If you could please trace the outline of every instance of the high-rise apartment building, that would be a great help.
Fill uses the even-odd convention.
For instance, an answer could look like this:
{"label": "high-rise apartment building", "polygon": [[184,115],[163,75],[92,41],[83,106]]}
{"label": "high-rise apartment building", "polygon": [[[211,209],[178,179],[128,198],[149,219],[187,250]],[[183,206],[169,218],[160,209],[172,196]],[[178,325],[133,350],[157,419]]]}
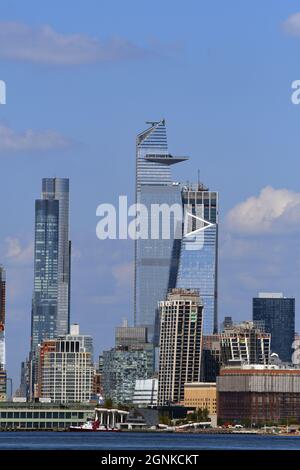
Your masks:
{"label": "high-rise apartment building", "polygon": [[182,228],[176,226],[176,217],[174,213],[170,213],[170,236],[164,238],[162,223],[158,228],[158,235],[154,240],[151,235],[151,224],[159,223],[159,217],[151,217],[151,208],[155,205],[166,205],[170,207],[176,204],[180,207],[182,203],[180,185],[172,182],[170,166],[186,160],[186,157],[174,157],[169,154],[165,121],[151,122],[150,127],[137,136],[136,147],[136,202],[147,208],[148,238],[138,238],[135,242],[135,274],[134,297],[134,312],[135,326],[143,326],[148,328],[149,340],[157,342],[158,338],[159,320],[157,314],[158,301],[165,298],[169,289],[175,287],[177,274],[180,245],[180,240],[175,239],[175,231]]}
{"label": "high-rise apartment building", "polygon": [[35,201],[35,234],[34,257],[34,288],[32,306],[31,345],[31,352],[34,353],[35,349],[46,339],[52,339],[58,336],[67,334],[69,330],[70,314],[70,252],[69,229],[69,180],[62,178],[44,178],[42,182],[42,198]]}
{"label": "high-rise apartment building", "polygon": [[179,266],[177,278],[176,287],[190,289],[197,289],[200,293],[203,304],[204,310],[203,330],[204,334],[209,335],[218,332],[217,293],[217,282],[218,278],[217,274],[218,258],[218,193],[210,190],[200,183],[194,186],[184,186],[182,190],[182,200],[184,211],[184,232],[181,244],[181,248]]}
{"label": "high-rise apartment building", "polygon": [[167,405],[181,402],[184,398],[184,383],[200,382],[201,372],[202,329],[203,317],[203,306],[200,300],[198,292],[184,289],[174,289],[167,294],[167,299],[159,303],[160,311],[160,347],[159,370],[158,405]]}
{"label": "high-rise apartment building", "polygon": [[263,293],[259,293],[258,297],[253,298],[253,321],[263,323],[266,332],[271,334],[271,352],[278,354],[282,362],[291,362],[292,358],[294,337],[295,337],[295,299],[284,297],[282,293],[271,293],[265,292]]}
{"label": "high-rise apartment building", "polygon": [[0,265],[0,371],[5,371],[6,366],[5,349],[5,324],[6,302],[6,276],[4,267]]}
{"label": "high-rise apartment building", "polygon": [[91,336],[84,335],[80,335],[78,325],[72,325],[70,334],[51,340],[46,340],[38,347],[36,357],[37,359],[36,372],[37,382],[35,388],[35,396],[41,398],[49,398],[53,402],[63,403],[88,402],[93,398],[94,387],[93,345]]}

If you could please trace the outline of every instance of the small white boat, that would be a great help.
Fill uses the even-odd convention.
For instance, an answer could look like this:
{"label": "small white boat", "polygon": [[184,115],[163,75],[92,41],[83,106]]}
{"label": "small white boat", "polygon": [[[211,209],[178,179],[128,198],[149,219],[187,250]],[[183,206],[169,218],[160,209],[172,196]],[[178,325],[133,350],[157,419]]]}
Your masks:
{"label": "small white boat", "polygon": [[104,426],[101,426],[99,421],[94,421],[90,420],[83,424],[78,426],[71,426],[69,427],[69,431],[74,432],[120,432],[121,430],[117,428],[108,428]]}

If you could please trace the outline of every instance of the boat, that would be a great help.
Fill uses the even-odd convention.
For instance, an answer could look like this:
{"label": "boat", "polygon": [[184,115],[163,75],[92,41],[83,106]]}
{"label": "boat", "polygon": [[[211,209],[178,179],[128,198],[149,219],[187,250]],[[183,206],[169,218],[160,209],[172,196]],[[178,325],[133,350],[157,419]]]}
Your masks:
{"label": "boat", "polygon": [[69,429],[70,432],[119,432],[122,431],[118,428],[109,428],[105,426],[100,425],[100,423],[101,422],[97,421],[90,420],[85,423],[81,425],[77,426],[70,426]]}

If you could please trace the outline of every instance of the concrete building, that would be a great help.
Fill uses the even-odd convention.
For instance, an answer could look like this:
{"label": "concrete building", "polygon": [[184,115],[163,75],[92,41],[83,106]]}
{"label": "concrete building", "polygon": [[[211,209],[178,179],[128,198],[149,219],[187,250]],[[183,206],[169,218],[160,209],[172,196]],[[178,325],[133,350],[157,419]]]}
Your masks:
{"label": "concrete building", "polygon": [[133,404],[140,407],[143,406],[157,406],[158,383],[158,379],[154,378],[150,379],[140,380],[136,380],[134,393],[133,400]]}
{"label": "concrete building", "polygon": [[216,415],[217,411],[217,400],[216,383],[207,383],[195,382],[193,383],[186,383],[184,386],[184,396],[183,405],[186,407],[194,407],[198,409],[207,409],[209,415]]}
{"label": "concrete building", "polygon": [[201,364],[202,334],[202,318],[203,306],[199,297],[199,293],[193,290],[179,289],[173,289],[168,295],[166,300],[159,303],[161,324],[160,322],[160,347],[159,370],[158,405],[168,405],[181,402],[184,398],[184,384],[191,382],[200,382]]}
{"label": "concrete building", "polygon": [[278,354],[281,360],[288,363],[292,361],[293,345],[295,334],[295,299],[286,297],[281,293],[274,293],[265,292],[259,293],[258,297],[253,298],[253,321],[263,322],[265,332],[270,333],[271,335],[271,352]]}
{"label": "concrete building", "polygon": [[38,348],[36,356],[37,358],[37,382],[35,386],[35,396],[41,398],[50,398],[52,402],[65,403],[73,403],[78,402],[85,403],[90,401],[93,395],[94,377],[94,371],[92,351],[92,337],[79,334],[79,327],[77,325],[72,328],[70,334],[59,338],[55,340],[44,341]]}
{"label": "concrete building", "polygon": [[228,365],[232,361],[238,361],[247,364],[269,364],[271,351],[270,349],[271,343],[271,335],[263,331],[262,325],[260,326],[252,322],[245,321],[239,324],[232,324],[232,326],[225,327],[220,336],[221,346],[221,361],[223,365]]}
{"label": "concrete building", "polygon": [[278,423],[285,424],[290,420],[294,420],[300,424],[300,369],[285,368],[273,365],[266,366],[260,365],[249,365],[238,368],[234,367],[222,368],[217,379],[217,414],[220,422],[237,423],[250,425],[255,424]]}

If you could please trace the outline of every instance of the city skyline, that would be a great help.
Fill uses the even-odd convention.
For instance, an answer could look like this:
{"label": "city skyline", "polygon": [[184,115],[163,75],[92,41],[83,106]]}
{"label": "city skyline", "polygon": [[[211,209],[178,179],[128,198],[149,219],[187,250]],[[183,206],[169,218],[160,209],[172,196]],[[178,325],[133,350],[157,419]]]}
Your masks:
{"label": "city skyline", "polygon": [[[3,0],[1,4],[0,46],[1,78],[6,84],[6,104],[0,106],[1,216],[0,237],[0,261],[7,271],[7,306],[6,327],[8,368],[16,386],[19,380],[19,366],[28,351],[33,273],[33,237],[34,215],[33,204],[43,177],[68,177],[72,185],[70,232],[73,240],[72,320],[80,323],[87,334],[93,332],[98,350],[112,347],[112,332],[124,316],[131,320],[133,309],[133,243],[129,241],[98,241],[95,235],[96,207],[103,202],[115,202],[119,194],[126,194],[134,202],[135,135],[141,130],[145,119],[167,119],[169,147],[179,155],[190,155],[190,160],[172,168],[174,181],[195,180],[199,168],[201,181],[220,194],[220,220],[219,321],[228,314],[239,320],[251,318],[251,299],[260,291],[284,291],[287,296],[299,298],[299,192],[297,153],[299,108],[291,103],[291,83],[299,77],[294,58],[298,53],[299,39],[293,36],[286,21],[298,11],[293,3],[253,5],[244,8],[234,1],[229,9],[219,1],[219,16],[215,17],[215,4],[192,2],[191,10],[184,12],[178,2],[159,4],[160,16],[137,2],[130,7],[120,6],[120,18],[116,18],[114,5],[105,5],[102,10],[95,0],[88,11],[81,2],[70,12],[64,4],[56,8],[30,0],[16,12],[9,1]],[[67,40],[75,33],[86,47],[83,58],[64,46]],[[42,25],[49,25],[57,46],[47,40]],[[110,37],[119,35],[122,47],[115,49]],[[90,39],[96,37],[96,54],[90,55]],[[165,26],[170,16],[175,27],[167,32]],[[19,55],[23,44],[27,46],[28,56]],[[10,21],[17,23],[13,31],[7,26]],[[299,331],[299,321],[296,309],[296,327]],[[11,50],[4,49],[8,43],[13,45]],[[149,22],[142,21],[146,12]]]}

